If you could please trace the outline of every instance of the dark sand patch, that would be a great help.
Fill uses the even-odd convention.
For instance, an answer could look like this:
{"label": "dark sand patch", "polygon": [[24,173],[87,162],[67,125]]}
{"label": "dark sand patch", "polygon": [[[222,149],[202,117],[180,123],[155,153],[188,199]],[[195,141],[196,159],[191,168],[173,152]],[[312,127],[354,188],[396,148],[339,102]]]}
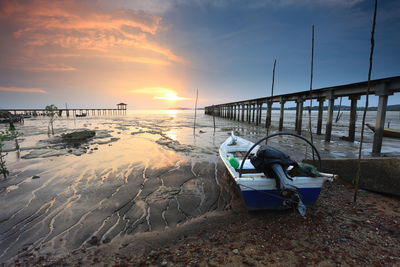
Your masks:
{"label": "dark sand patch", "polygon": [[124,165],[116,169],[109,169],[93,171],[88,170],[72,180],[67,177],[57,177],[41,174],[41,179],[37,179],[19,186],[20,190],[30,192],[24,198],[15,191],[11,191],[0,200],[11,204],[13,199],[27,203],[25,206],[16,205],[14,210],[10,208],[5,212],[0,213],[0,256],[3,261],[19,253],[46,253],[63,252],[81,248],[86,248],[105,243],[109,243],[117,237],[137,233],[151,231],[160,231],[201,215],[209,211],[222,210],[229,205],[226,201],[230,199],[217,183],[223,184],[225,179],[215,176],[221,173],[216,170],[217,165],[213,162],[193,162],[186,160],[181,160],[160,168],[155,168],[139,163]]}

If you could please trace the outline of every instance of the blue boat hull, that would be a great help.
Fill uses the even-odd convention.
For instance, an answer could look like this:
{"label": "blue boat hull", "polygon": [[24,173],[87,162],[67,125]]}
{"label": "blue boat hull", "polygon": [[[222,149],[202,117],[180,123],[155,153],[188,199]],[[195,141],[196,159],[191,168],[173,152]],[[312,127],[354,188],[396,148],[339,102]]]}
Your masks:
{"label": "blue boat hull", "polygon": [[[276,209],[287,209],[288,206],[283,205],[283,200],[280,196],[278,190],[244,190],[240,192],[248,210]],[[300,195],[303,202],[306,206],[313,204],[318,198],[322,188],[316,188],[299,188]]]}

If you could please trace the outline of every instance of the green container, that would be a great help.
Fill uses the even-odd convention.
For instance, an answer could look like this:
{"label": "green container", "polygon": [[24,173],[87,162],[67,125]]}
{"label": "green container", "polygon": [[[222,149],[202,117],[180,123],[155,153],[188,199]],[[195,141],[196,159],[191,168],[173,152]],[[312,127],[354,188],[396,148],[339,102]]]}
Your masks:
{"label": "green container", "polygon": [[231,166],[235,168],[236,170],[239,166],[239,162],[236,158],[232,156],[228,156],[228,161],[230,162]]}

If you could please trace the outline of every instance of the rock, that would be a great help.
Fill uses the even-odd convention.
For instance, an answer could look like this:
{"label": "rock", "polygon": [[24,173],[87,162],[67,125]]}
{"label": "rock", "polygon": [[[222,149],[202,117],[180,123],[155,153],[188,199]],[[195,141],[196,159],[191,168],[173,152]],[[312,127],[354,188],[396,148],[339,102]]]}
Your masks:
{"label": "rock", "polygon": [[91,130],[84,130],[82,131],[76,131],[71,133],[65,134],[64,134],[61,136],[63,140],[69,143],[81,143],[85,141],[90,138],[94,137],[96,134],[96,132]]}
{"label": "rock", "polygon": [[162,263],[161,261],[161,266],[167,266],[168,264],[168,262],[167,261],[163,261]]}
{"label": "rock", "polygon": [[91,245],[97,245],[99,242],[99,240],[97,236],[94,236],[87,242]]}
{"label": "rock", "polygon": [[39,179],[41,177],[36,175],[31,178],[33,179]]}
{"label": "rock", "polygon": [[236,255],[237,255],[241,252],[237,249],[233,249],[232,252]]}

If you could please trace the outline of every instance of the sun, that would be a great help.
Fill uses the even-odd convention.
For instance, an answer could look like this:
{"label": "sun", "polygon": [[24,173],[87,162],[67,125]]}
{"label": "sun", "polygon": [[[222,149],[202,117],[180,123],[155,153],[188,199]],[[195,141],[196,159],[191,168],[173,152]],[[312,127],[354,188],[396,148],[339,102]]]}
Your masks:
{"label": "sun", "polygon": [[132,90],[129,92],[135,93],[148,94],[153,95],[153,99],[170,101],[171,102],[187,100],[191,99],[189,98],[179,96],[177,92],[171,89],[159,87],[153,87],[151,88],[145,88],[136,90]]}
{"label": "sun", "polygon": [[187,98],[182,97],[178,96],[178,95],[175,91],[168,89],[161,88],[163,89],[161,90],[160,91],[161,95],[157,95],[152,98],[157,99],[173,101],[187,100]]}

